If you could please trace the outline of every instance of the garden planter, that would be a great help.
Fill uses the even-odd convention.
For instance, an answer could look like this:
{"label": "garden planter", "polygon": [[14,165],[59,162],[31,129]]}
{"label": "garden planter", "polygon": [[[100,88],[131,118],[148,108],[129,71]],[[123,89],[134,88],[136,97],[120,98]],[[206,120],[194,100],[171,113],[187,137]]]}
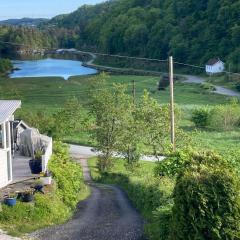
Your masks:
{"label": "garden planter", "polygon": [[42,181],[43,185],[51,185],[52,181],[52,177],[51,176],[49,177],[41,177],[40,180]]}
{"label": "garden planter", "polygon": [[23,193],[21,197],[21,200],[24,202],[32,202],[34,199],[34,197],[32,193]]}
{"label": "garden planter", "polygon": [[31,170],[31,173],[34,174],[38,174],[42,172],[42,164],[41,160],[37,160],[33,159],[29,161],[29,166]]}
{"label": "garden planter", "polygon": [[5,197],[4,202],[7,206],[11,206],[11,207],[16,205],[17,200],[15,199],[17,198],[6,198]]}

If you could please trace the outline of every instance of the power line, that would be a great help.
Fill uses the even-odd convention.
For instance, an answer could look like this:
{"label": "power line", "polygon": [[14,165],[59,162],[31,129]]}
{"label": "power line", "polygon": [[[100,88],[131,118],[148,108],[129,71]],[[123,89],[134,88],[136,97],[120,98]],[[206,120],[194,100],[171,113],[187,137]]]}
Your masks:
{"label": "power line", "polygon": [[183,65],[183,66],[187,66],[195,68],[205,69],[205,67],[196,65],[189,64],[185,63],[177,62],[174,61],[174,64]]}

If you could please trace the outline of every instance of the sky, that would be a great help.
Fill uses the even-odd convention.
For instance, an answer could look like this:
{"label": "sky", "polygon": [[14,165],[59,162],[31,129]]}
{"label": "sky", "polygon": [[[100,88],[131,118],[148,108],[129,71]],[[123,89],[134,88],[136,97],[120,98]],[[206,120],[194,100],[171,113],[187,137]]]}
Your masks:
{"label": "sky", "polygon": [[13,18],[21,18],[25,17],[36,18],[50,18],[63,13],[69,13],[75,10],[79,7],[85,4],[94,4],[99,3],[105,0],[0,0],[0,20],[8,19]]}

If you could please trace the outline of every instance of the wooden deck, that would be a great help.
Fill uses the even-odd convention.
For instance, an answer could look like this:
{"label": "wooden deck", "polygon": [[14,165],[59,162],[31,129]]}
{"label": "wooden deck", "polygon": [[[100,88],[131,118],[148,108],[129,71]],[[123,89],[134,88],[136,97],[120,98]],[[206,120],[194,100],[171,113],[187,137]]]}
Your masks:
{"label": "wooden deck", "polygon": [[31,160],[31,157],[29,157],[21,156],[17,151],[13,159],[13,183],[26,180],[27,179],[35,177],[38,177],[38,175],[36,175],[32,174],[29,165],[29,160]]}

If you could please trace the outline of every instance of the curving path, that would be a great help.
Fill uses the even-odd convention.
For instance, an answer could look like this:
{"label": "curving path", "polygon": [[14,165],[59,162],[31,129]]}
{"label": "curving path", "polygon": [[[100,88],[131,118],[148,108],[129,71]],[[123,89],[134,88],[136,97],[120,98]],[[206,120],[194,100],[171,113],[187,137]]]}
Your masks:
{"label": "curving path", "polygon": [[35,232],[32,236],[40,240],[144,240],[143,231],[143,220],[136,210],[133,207],[124,192],[115,186],[100,184],[96,184],[92,182],[87,162],[87,155],[78,155],[72,154],[76,161],[80,163],[83,169],[84,177],[85,181],[91,186],[91,196],[86,200],[79,203],[76,211],[72,219],[66,223],[62,225],[52,227]]}
{"label": "curving path", "polygon": [[[225,87],[221,86],[216,86],[215,84],[215,88],[216,90],[212,92],[219,94],[228,96],[233,97],[240,97],[240,93],[236,91],[234,91]],[[183,81],[186,83],[192,83],[201,84],[205,82],[206,81],[202,78],[197,76],[189,75],[184,75],[184,76],[187,80]]]}

